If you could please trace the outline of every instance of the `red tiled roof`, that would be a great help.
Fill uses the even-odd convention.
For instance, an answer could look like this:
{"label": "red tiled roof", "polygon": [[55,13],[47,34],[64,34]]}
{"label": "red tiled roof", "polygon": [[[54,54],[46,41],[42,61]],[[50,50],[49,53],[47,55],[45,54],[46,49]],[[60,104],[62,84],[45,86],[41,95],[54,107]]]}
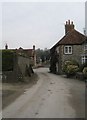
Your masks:
{"label": "red tiled roof", "polygon": [[11,50],[16,52],[18,54],[22,53],[23,54],[24,54],[28,57],[33,57],[35,52],[33,49],[24,49],[21,47],[18,49],[8,49],[6,50]]}
{"label": "red tiled roof", "polygon": [[69,32],[58,42],[56,42],[58,43],[54,45],[51,49],[59,45],[79,45],[83,43],[87,38],[87,37],[74,29],[73,30]]}
{"label": "red tiled roof", "polygon": [[20,48],[16,50],[17,53],[21,53],[19,52],[23,53],[29,57],[33,57],[33,51],[34,53],[33,49],[24,49],[20,47]]}
{"label": "red tiled roof", "polygon": [[29,56],[33,56],[33,49],[23,49],[23,52]]}
{"label": "red tiled roof", "polygon": [[59,44],[70,44],[74,45],[81,44],[86,40],[86,36],[77,31],[73,29],[72,31],[67,33],[59,42]]}

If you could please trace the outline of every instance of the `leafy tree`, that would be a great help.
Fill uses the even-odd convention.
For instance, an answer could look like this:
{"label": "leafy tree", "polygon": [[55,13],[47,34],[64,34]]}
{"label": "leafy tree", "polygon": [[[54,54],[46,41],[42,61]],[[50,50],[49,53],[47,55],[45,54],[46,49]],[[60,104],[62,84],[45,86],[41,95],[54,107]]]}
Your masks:
{"label": "leafy tree", "polygon": [[49,49],[45,48],[44,50],[39,48],[36,50],[36,54],[38,62],[40,62],[40,60],[41,58],[43,63],[44,62],[50,59],[50,53]]}

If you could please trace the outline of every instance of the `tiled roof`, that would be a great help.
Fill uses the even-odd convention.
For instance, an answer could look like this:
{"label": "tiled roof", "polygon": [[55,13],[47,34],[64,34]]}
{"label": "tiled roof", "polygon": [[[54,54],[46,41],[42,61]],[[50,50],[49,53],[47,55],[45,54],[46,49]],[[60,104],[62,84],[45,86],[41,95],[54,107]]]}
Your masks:
{"label": "tiled roof", "polygon": [[54,45],[51,49],[59,45],[79,45],[83,43],[87,38],[87,37],[74,29],[73,30],[69,32],[58,42],[56,42],[58,43]]}
{"label": "tiled roof", "polygon": [[28,57],[32,57],[34,52],[33,49],[24,49],[20,47],[20,48],[16,50],[17,53],[21,53],[20,52],[28,56]]}
{"label": "tiled roof", "polygon": [[75,44],[73,45],[81,44],[86,40],[86,36],[77,31],[73,29],[72,31],[67,33],[59,42],[59,44],[73,44],[71,45]]}
{"label": "tiled roof", "polygon": [[29,56],[31,56],[29,57],[33,56],[33,49],[23,49],[23,52]]}

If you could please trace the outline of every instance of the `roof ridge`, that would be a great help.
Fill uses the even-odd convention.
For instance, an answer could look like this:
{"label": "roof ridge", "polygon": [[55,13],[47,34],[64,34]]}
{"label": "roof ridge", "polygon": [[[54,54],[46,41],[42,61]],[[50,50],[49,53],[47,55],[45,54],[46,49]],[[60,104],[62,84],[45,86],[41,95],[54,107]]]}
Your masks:
{"label": "roof ridge", "polygon": [[[86,38],[87,40],[87,37],[86,36],[75,29],[73,29],[67,33],[54,45],[51,49],[59,45],[64,44],[76,44],[77,45],[78,44],[82,44],[83,43]],[[72,39],[71,40],[71,38],[72,38]]]}

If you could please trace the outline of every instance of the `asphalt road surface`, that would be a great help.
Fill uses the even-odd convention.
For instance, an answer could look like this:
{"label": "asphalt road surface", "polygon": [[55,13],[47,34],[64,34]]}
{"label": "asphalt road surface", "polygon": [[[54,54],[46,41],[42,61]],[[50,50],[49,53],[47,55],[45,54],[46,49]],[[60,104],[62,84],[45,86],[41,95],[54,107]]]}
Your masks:
{"label": "asphalt road surface", "polygon": [[37,84],[33,85],[32,87],[28,89],[20,96],[12,103],[8,106],[2,111],[2,117],[5,118],[84,118],[85,116],[85,83],[82,81],[77,80],[73,79],[68,79],[63,76],[61,76],[49,73],[48,70],[49,72],[48,68],[38,68],[40,69],[35,69],[35,71],[38,75],[39,77],[39,81],[38,79]]}

